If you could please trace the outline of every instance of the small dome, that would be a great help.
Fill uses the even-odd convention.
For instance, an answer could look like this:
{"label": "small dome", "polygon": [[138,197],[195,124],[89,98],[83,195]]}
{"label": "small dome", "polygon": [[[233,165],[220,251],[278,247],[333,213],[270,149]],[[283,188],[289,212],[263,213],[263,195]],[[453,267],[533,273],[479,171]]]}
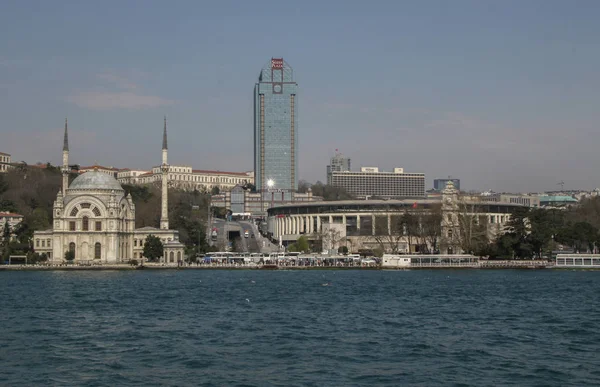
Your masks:
{"label": "small dome", "polygon": [[116,190],[123,191],[123,189],[118,181],[113,177],[105,173],[99,171],[93,170],[95,171],[90,171],[83,174],[74,179],[72,183],[70,184],[69,189],[75,189]]}

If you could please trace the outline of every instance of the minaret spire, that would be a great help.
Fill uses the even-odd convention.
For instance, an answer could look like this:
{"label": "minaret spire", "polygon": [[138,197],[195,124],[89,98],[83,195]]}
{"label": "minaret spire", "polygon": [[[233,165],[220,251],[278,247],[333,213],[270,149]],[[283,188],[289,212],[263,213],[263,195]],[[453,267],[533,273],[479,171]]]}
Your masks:
{"label": "minaret spire", "polygon": [[168,178],[169,168],[168,161],[167,138],[167,130],[166,115],[164,119],[163,145],[162,146],[162,162],[161,166],[162,178],[161,208],[160,229],[169,229],[168,206]]}
{"label": "minaret spire", "polygon": [[163,141],[162,148],[163,150],[167,150],[168,149],[167,144],[167,123],[166,114],[164,117],[164,124]]}
{"label": "minaret spire", "polygon": [[65,119],[64,136],[63,147],[63,151],[69,151],[68,140],[68,121],[66,117]]}
{"label": "minaret spire", "polygon": [[66,194],[66,190],[68,187],[68,178],[70,170],[69,165],[69,157],[68,134],[68,122],[66,117],[65,120],[64,138],[63,143],[63,163],[61,173],[62,171],[62,192],[63,198]]}

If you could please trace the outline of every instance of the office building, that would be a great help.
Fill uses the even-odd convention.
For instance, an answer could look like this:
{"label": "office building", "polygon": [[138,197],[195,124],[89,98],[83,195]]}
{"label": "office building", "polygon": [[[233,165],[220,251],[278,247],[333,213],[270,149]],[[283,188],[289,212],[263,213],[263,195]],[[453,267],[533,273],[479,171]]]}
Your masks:
{"label": "office building", "polygon": [[331,176],[332,172],[342,172],[351,171],[351,162],[350,158],[344,157],[336,148],[336,152],[335,156],[330,159],[330,163],[327,167],[327,184],[331,185]]}
{"label": "office building", "polygon": [[373,197],[390,198],[413,197],[425,197],[425,175],[422,173],[405,173],[403,168],[394,168],[394,172],[380,172],[378,167],[362,167],[361,171],[331,172],[331,185],[344,188],[349,193],[357,197]]}
{"label": "office building", "polygon": [[455,188],[460,191],[460,179],[448,177],[449,178],[435,179],[434,178],[433,185],[434,190],[440,192],[444,190],[448,182],[452,182]]}
{"label": "office building", "polygon": [[272,58],[269,63],[262,68],[254,90],[254,173],[256,189],[262,192],[282,192],[288,197],[297,189],[298,141],[298,134],[297,121],[298,113],[296,96],[298,87],[293,78],[293,69],[281,58]]}

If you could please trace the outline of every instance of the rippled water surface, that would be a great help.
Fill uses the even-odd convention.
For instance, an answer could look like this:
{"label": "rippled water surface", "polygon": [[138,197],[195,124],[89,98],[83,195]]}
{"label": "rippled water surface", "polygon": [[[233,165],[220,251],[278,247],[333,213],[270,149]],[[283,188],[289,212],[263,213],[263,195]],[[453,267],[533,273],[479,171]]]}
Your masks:
{"label": "rippled water surface", "polygon": [[0,272],[0,386],[184,386],[188,385],[241,386],[401,386],[461,385],[568,386],[600,385],[600,272],[544,271],[263,271],[163,271],[43,272]]}

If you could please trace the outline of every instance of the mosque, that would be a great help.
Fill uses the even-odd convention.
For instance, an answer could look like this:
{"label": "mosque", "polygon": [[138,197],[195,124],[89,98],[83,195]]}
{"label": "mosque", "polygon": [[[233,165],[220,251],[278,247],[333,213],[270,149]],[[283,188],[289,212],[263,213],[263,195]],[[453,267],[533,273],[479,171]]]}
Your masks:
{"label": "mosque", "polygon": [[161,238],[165,252],[159,262],[166,263],[176,263],[184,260],[184,246],[179,241],[179,231],[169,229],[168,208],[168,179],[169,165],[167,159],[167,125],[165,116],[164,124],[161,171],[162,181],[160,228],[148,227],[135,229],[135,205],[130,194],[126,195],[120,183],[112,176],[97,170],[92,170],[82,174],[68,184],[70,169],[69,164],[68,125],[65,119],[62,176],[62,189],[58,193],[53,208],[53,229],[34,232],[33,242],[35,251],[41,254],[46,253],[49,263],[63,263],[66,251],[74,251],[76,263],[100,263],[109,264],[126,263],[132,259],[142,259],[144,242],[149,234]]}

